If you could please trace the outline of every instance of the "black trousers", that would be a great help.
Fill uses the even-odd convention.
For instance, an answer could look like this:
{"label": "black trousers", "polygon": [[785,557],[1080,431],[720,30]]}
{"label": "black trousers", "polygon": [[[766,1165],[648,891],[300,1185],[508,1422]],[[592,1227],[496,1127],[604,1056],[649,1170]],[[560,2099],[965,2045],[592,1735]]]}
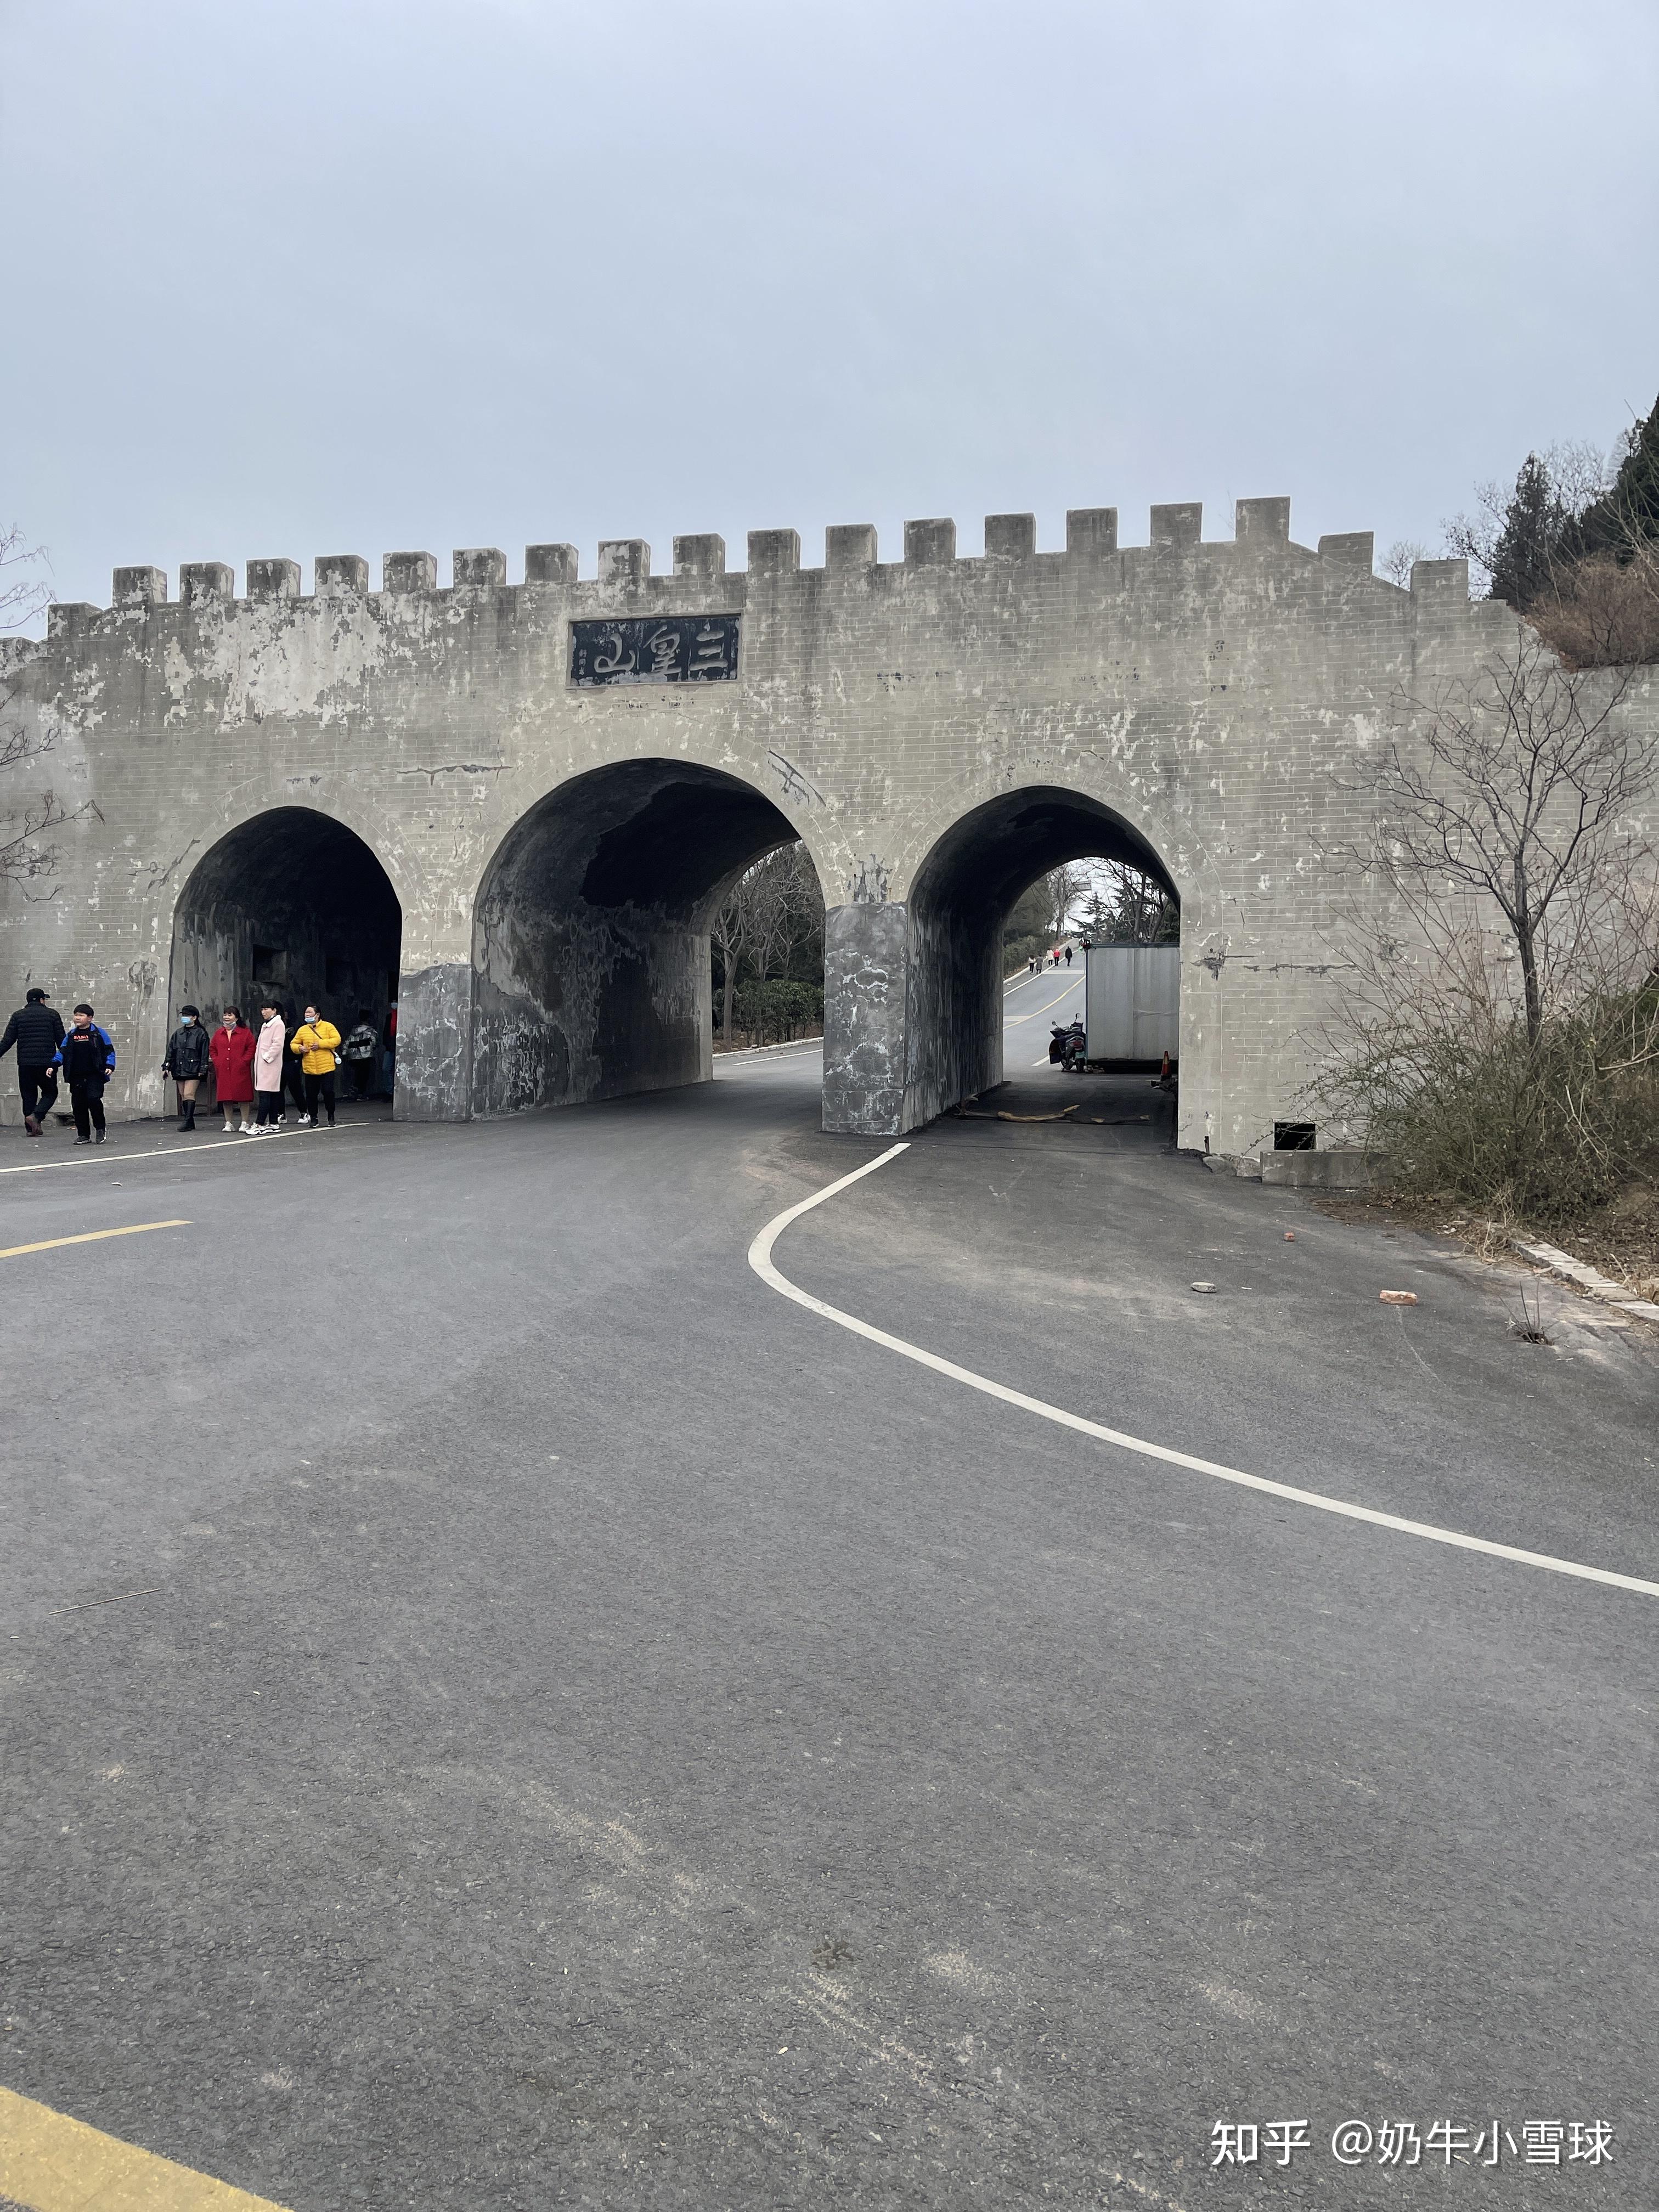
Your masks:
{"label": "black trousers", "polygon": [[350,1061],[348,1065],[352,1079],[351,1097],[359,1100],[368,1097],[374,1078],[374,1069],[373,1059]]}
{"label": "black trousers", "polygon": [[332,1070],[322,1074],[307,1073],[305,1077],[306,1110],[315,1122],[319,1117],[319,1101],[325,1104],[328,1121],[332,1125],[336,1118],[336,1075]]}
{"label": "black trousers", "polygon": [[303,1111],[305,1107],[305,1078],[298,1056],[291,1055],[285,1060],[283,1067],[284,1085],[279,1098],[291,1095],[298,1107]]}
{"label": "black trousers", "polygon": [[101,1132],[106,1128],[102,1085],[72,1082],[70,1085],[71,1102],[77,1135],[83,1139],[88,1138],[94,1127]]}
{"label": "black trousers", "polygon": [[276,1124],[283,1104],[281,1091],[257,1091],[256,1094],[257,1106],[256,1125],[261,1127]]}
{"label": "black trousers", "polygon": [[44,1120],[55,1104],[59,1093],[57,1076],[50,1066],[37,1067],[19,1066],[18,1077],[22,1109],[25,1115]]}

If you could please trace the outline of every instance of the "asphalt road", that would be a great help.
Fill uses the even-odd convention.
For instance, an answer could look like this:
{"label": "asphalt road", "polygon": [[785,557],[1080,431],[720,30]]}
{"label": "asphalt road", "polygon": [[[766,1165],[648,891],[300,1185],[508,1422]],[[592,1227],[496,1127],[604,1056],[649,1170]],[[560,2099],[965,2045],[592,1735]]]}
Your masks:
{"label": "asphalt road", "polygon": [[[744,1264],[758,1228],[886,1146],[819,1133],[811,1048],[726,1063],[712,1087],[465,1129],[368,1124],[260,1142],[125,1129],[99,1154],[0,1139],[0,1201],[3,1247],[172,1218],[187,1225],[3,1258],[8,1450],[0,1572],[0,2084],[293,2208],[775,2207],[1650,2204],[1655,2191],[1655,1600],[1340,1519],[1056,1430],[801,1310]],[[1261,1475],[1540,1552],[1659,1579],[1659,1350],[1558,1294],[1551,1346],[1521,1342],[1509,1283],[1419,1238],[1334,1223],[1291,1195],[1218,1178],[1170,1150],[1168,1103],[1144,1079],[1065,1079],[1042,1068],[1051,976],[1012,994],[1008,1086],[982,1111],[1081,1109],[1065,1123],[952,1118],[781,1235],[777,1266],[831,1304],[1055,1406]],[[1492,2122],[1612,2124],[1612,2166],[1470,2162]],[[1468,2149],[1395,2170],[1336,2161],[1331,2131],[1399,2118],[1465,2128]],[[1215,2123],[1308,2122],[1290,2166],[1212,2166]]]}

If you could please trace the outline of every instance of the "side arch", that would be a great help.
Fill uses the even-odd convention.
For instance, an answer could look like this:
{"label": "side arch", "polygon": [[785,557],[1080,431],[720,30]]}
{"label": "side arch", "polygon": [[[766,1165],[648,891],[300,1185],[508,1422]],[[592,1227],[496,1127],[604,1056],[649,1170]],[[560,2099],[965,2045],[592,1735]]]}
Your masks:
{"label": "side arch", "polygon": [[566,780],[530,807],[505,836],[483,873],[474,906],[473,1112],[488,1115],[595,1100],[708,1080],[713,1073],[709,924],[731,881],[764,854],[801,838],[800,829],[763,791],[736,775],[691,761],[650,757],[610,763]]}
{"label": "side arch", "polygon": [[265,992],[292,1012],[314,1003],[345,1032],[365,1013],[382,1036],[398,989],[403,915],[398,893],[378,854],[361,835],[331,814],[302,805],[278,805],[250,816],[222,836],[198,861],[175,902],[171,951],[169,1021],[182,1003],[194,1002],[210,1023],[226,1004],[237,1003],[247,1015]]}
{"label": "side arch", "polygon": [[1127,812],[1075,785],[1035,780],[957,806],[899,881],[906,895],[885,905],[843,906],[829,916],[826,928],[825,1116],[828,1127],[887,1134],[918,1126],[1003,1080],[1003,939],[1006,914],[1023,889],[1051,867],[1084,856],[1121,860],[1146,871],[1170,891],[1182,908],[1185,943],[1189,868],[1178,866]]}

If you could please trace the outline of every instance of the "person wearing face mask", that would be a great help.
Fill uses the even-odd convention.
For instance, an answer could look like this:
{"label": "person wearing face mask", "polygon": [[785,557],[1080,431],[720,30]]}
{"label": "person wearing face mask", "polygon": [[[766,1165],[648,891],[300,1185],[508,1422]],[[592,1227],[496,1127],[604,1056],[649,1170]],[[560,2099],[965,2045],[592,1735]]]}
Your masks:
{"label": "person wearing face mask", "polygon": [[223,1134],[234,1133],[239,1118],[242,1132],[252,1133],[253,1069],[256,1045],[252,1030],[241,1018],[240,1007],[231,1004],[223,1009],[221,1025],[211,1036],[210,1055],[216,1078],[216,1098],[224,1113]]}
{"label": "person wearing face mask", "polygon": [[301,1126],[320,1127],[319,1107],[325,1107],[329,1128],[335,1127],[336,1106],[335,1078],[341,1034],[332,1023],[319,1016],[317,1007],[307,1006],[304,1021],[290,1042],[289,1051],[299,1057],[306,1079],[306,1113],[301,1116]]}
{"label": "person wearing face mask", "polygon": [[115,1069],[115,1050],[108,1035],[94,1023],[93,1007],[84,1001],[73,1009],[72,1025],[59,1045],[54,1065],[63,1068],[72,1101],[77,1145],[92,1144],[94,1128],[99,1145],[106,1140],[106,1121],[102,1101],[105,1085]]}
{"label": "person wearing face mask", "polygon": [[170,1037],[162,1066],[163,1077],[171,1079],[176,1085],[179,1118],[178,1127],[180,1133],[194,1129],[197,1094],[199,1085],[210,1065],[210,1042],[200,1018],[200,1009],[188,1003],[179,1009],[179,1024]]}
{"label": "person wearing face mask", "polygon": [[267,1002],[261,1006],[261,1025],[255,1045],[252,1066],[252,1079],[258,1109],[255,1133],[274,1133],[281,1118],[286,1024],[276,1003]]}

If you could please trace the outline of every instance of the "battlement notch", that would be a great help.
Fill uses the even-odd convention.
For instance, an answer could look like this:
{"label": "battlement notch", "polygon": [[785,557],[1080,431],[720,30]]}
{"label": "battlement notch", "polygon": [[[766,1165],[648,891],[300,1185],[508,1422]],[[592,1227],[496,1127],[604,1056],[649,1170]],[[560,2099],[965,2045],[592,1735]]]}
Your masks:
{"label": "battlement notch", "polygon": [[210,562],[182,564],[179,572],[179,599],[182,605],[193,606],[216,601],[233,600],[235,597],[234,571],[228,564]]}
{"label": "battlement notch", "polygon": [[1115,507],[1066,511],[1066,552],[1073,556],[1096,556],[1115,554],[1118,550],[1118,510]]}
{"label": "battlement notch", "polygon": [[907,565],[927,566],[948,564],[956,559],[956,527],[953,519],[933,518],[905,521],[903,528],[904,560]]}
{"label": "battlement notch", "polygon": [[115,568],[112,576],[112,605],[119,609],[167,604],[167,597],[166,573],[157,567],[142,565]]}
{"label": "battlement notch", "polygon": [[639,538],[600,542],[598,549],[598,579],[601,584],[636,585],[648,579],[651,573],[651,549],[647,542]]}
{"label": "battlement notch", "polygon": [[431,553],[421,551],[404,551],[386,554],[383,557],[383,591],[387,593],[410,593],[434,591],[436,587],[436,560]]}
{"label": "battlement notch", "polygon": [[1036,553],[1036,524],[1034,514],[1005,514],[988,515],[984,520],[984,550],[987,560],[1013,561],[1031,558]]}
{"label": "battlement notch", "polygon": [[1200,501],[1152,506],[1151,512],[1151,542],[1153,550],[1184,550],[1197,548],[1201,540],[1203,509]]}
{"label": "battlement notch", "polygon": [[725,576],[726,556],[725,541],[719,534],[676,536],[673,540],[673,573],[677,579],[713,580]]}
{"label": "battlement notch", "polygon": [[283,600],[301,596],[301,568],[296,562],[283,558],[250,559],[246,565],[246,595],[250,600]]}
{"label": "battlement notch", "polygon": [[747,563],[750,574],[782,574],[798,572],[800,565],[800,544],[799,532],[793,529],[751,531],[747,534]]}
{"label": "battlement notch", "polygon": [[1243,498],[1235,501],[1235,531],[1237,543],[1261,550],[1286,548],[1290,543],[1291,501],[1288,497]]}
{"label": "battlement notch", "polygon": [[1322,534],[1317,541],[1317,551],[1321,557],[1361,568],[1370,574],[1374,568],[1375,536],[1372,532]]}
{"label": "battlement notch", "polygon": [[368,589],[368,565],[364,556],[346,555],[316,556],[313,564],[314,591],[318,596],[367,595]]}
{"label": "battlement notch", "polygon": [[526,583],[567,586],[577,582],[579,569],[578,550],[573,544],[562,543],[527,545],[525,552]]}

